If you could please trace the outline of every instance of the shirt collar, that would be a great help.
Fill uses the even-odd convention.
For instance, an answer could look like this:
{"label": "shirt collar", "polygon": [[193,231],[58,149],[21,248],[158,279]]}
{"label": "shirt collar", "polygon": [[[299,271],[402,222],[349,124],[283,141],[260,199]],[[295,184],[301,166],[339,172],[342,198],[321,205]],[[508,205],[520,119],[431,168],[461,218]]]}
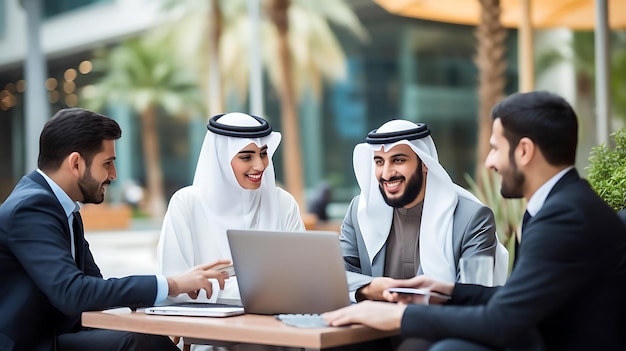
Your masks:
{"label": "shirt collar", "polygon": [[547,181],[532,195],[527,204],[527,211],[531,216],[535,216],[541,209],[547,197],[552,189],[559,180],[569,171],[575,167],[573,166],[569,166],[559,172]]}
{"label": "shirt collar", "polygon": [[74,202],[65,191],[43,172],[39,169],[36,171],[44,178],[51,188],[64,210],[68,218],[75,211],[80,210],[80,206],[79,202]]}

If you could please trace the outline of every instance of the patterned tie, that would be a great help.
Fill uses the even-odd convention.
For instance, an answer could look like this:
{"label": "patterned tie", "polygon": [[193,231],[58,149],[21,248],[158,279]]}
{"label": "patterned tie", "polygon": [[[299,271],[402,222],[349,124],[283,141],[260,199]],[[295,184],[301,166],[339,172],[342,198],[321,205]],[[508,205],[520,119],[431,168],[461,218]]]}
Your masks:
{"label": "patterned tie", "polygon": [[[518,240],[518,237],[516,236],[515,240],[514,255],[514,259],[513,264],[514,266],[518,258],[518,255],[520,243],[521,240]],[[522,234],[527,223],[532,217],[529,213],[528,211],[525,211],[523,218],[521,230]]]}
{"label": "patterned tie", "polygon": [[79,211],[73,211],[73,231],[74,237],[75,257],[75,261],[79,269],[83,270],[83,263],[82,259],[83,255],[83,244],[84,232],[81,215],[80,215]]}

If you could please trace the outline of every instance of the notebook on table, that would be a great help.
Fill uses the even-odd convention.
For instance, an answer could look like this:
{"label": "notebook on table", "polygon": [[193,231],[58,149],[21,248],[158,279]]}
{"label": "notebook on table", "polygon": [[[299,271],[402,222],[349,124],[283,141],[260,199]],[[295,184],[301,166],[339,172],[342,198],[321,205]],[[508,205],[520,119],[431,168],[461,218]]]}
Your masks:
{"label": "notebook on table", "polygon": [[338,234],[333,232],[312,231],[292,232],[246,230],[228,230],[227,234],[233,262],[237,277],[241,300],[246,313],[275,315],[284,314],[319,314],[350,305],[347,281]]}
{"label": "notebook on table", "polygon": [[[168,315],[191,316],[218,317],[224,317],[238,315],[245,313],[243,307],[239,305],[220,303],[198,302],[181,302],[183,303],[178,303],[156,306],[145,308],[144,312],[148,314]],[[225,271],[231,276],[235,276],[233,264],[220,265],[213,268],[219,271]]]}
{"label": "notebook on table", "polygon": [[226,317],[244,314],[244,309],[242,306],[214,303],[190,302],[185,302],[183,303],[177,303],[169,305],[148,307],[143,311],[147,314],[164,315],[189,316],[216,317]]}

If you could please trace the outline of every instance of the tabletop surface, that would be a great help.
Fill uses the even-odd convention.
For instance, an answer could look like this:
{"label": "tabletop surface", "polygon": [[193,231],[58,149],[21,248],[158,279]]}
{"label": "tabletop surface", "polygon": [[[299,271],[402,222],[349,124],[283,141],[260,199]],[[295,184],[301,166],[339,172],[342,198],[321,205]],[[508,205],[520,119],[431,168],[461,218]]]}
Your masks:
{"label": "tabletop surface", "polygon": [[278,320],[273,316],[246,314],[238,316],[220,318],[150,315],[139,311],[116,314],[99,312],[83,312],[82,317],[82,326],[172,336],[177,336],[209,340],[232,341],[236,342],[320,349],[362,342],[399,334],[399,330],[387,331],[382,331],[359,325],[354,325],[346,327],[300,328],[289,326]]}

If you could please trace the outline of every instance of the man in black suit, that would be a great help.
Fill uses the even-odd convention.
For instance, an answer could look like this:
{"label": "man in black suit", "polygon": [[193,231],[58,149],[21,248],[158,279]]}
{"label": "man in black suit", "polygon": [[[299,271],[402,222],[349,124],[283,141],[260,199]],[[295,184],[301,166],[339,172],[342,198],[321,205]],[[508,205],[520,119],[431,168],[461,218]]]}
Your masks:
{"label": "man in black suit", "polygon": [[[450,302],[430,297],[430,305],[416,304],[395,304],[369,301],[325,314],[325,319],[334,326],[359,322],[380,329],[401,328],[402,336],[426,338],[437,342],[430,350],[498,350],[516,348],[522,339],[533,331],[538,331],[546,350],[626,350],[626,229],[614,211],[601,200],[574,168],[578,131],[577,118],[570,105],[559,96],[544,91],[511,95],[492,109],[493,128],[486,165],[502,175],[501,194],[508,198],[525,197],[530,217],[523,226],[518,258],[507,283],[503,287],[490,288],[474,285],[440,283],[422,275],[405,281],[399,286],[421,288],[452,295]],[[417,302],[421,299],[385,292],[388,301]]]}
{"label": "man in black suit", "polygon": [[122,136],[119,126],[113,119],[82,109],[66,109],[60,111],[46,123],[40,137],[40,147],[37,170],[22,178],[0,208],[0,351],[19,350],[178,350],[169,338],[108,330],[86,329],[81,327],[80,316],[83,311],[98,310],[119,306],[140,307],[162,302],[169,296],[186,293],[195,298],[201,288],[210,296],[213,288],[209,278],[217,279],[223,289],[225,276],[211,268],[215,265],[230,262],[224,261],[195,267],[178,277],[143,276],[103,279],[84,238],[78,203],[102,203],[105,189],[116,176],[114,142]]}

